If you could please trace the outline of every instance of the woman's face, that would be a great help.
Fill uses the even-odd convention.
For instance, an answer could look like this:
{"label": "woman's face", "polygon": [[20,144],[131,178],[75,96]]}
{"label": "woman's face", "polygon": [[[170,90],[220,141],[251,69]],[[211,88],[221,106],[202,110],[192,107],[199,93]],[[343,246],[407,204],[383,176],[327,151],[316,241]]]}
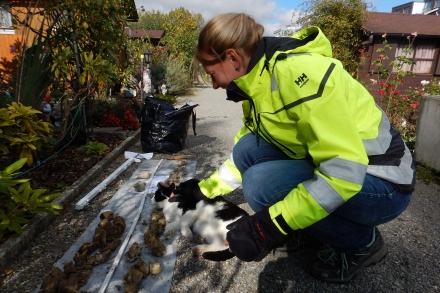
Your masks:
{"label": "woman's face", "polygon": [[206,73],[211,76],[213,87],[214,89],[223,88],[225,89],[229,83],[238,78],[246,74],[246,70],[247,66],[242,62],[242,58],[238,57],[234,54],[230,54],[228,53],[225,59],[214,64],[206,65],[203,66]]}
{"label": "woman's face", "polygon": [[226,87],[230,82],[239,77],[240,76],[237,76],[236,72],[231,63],[226,60],[212,65],[203,66],[206,72],[210,76],[212,80],[212,84],[214,89],[221,88],[226,88]]}

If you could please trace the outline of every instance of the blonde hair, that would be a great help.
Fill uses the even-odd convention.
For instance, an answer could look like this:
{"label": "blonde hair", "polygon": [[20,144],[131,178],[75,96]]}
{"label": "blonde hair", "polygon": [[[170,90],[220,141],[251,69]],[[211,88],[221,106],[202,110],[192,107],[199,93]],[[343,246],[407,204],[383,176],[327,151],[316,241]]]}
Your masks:
{"label": "blonde hair", "polygon": [[264,27],[247,14],[241,13],[225,13],[214,17],[203,27],[199,35],[195,58],[203,65],[208,65],[217,63],[221,61],[225,58],[225,51],[228,49],[234,49],[241,54],[251,56],[262,36],[264,32]]}

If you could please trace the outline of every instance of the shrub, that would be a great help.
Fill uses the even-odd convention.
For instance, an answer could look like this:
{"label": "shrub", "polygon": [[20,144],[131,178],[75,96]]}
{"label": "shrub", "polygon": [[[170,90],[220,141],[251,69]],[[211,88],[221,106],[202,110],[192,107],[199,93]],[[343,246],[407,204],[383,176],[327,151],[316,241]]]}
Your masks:
{"label": "shrub", "polygon": [[121,126],[122,130],[137,130],[140,126],[140,124],[135,116],[130,112],[126,112],[121,122]]}
{"label": "shrub", "polygon": [[122,127],[123,130],[134,130],[139,129],[140,125],[136,118],[141,109],[141,102],[136,98],[122,98],[111,99],[98,99],[94,101],[90,116],[92,125],[100,127]]}
{"label": "shrub", "polygon": [[182,61],[176,58],[175,58],[168,61],[166,69],[166,82],[169,93],[173,95],[182,95],[188,93],[192,86],[192,80],[188,71],[185,67]]}
{"label": "shrub", "polygon": [[108,113],[104,114],[102,118],[98,124],[99,127],[120,127],[121,125],[121,121],[113,114],[111,113],[107,114]]}
{"label": "shrub", "polygon": [[405,93],[401,93],[398,87],[404,83],[404,78],[408,76],[414,75],[414,72],[404,70],[405,66],[414,62],[406,56],[411,56],[413,51],[413,44],[418,32],[415,32],[407,37],[408,43],[402,51],[402,55],[397,57],[390,62],[390,68],[386,67],[383,61],[389,59],[388,54],[393,48],[386,40],[386,33],[382,37],[384,40],[383,47],[376,50],[379,54],[377,59],[372,62],[376,66],[377,79],[370,79],[373,85],[378,85],[377,93],[380,98],[379,103],[386,113],[394,127],[399,131],[406,142],[413,144],[416,138],[416,127],[418,119],[418,115],[420,100],[423,90],[418,88],[410,89]]}
{"label": "shrub", "polygon": [[424,94],[433,95],[440,95],[440,81],[436,79],[434,79],[430,81],[423,80],[421,83],[422,85],[422,89],[424,93]]}
{"label": "shrub", "polygon": [[2,170],[0,170],[0,241],[8,231],[14,233],[21,234],[23,224],[27,223],[34,215],[40,213],[59,214],[58,210],[63,209],[60,205],[52,203],[53,200],[61,196],[61,193],[57,193],[45,195],[46,189],[37,189],[33,190],[30,186],[29,179],[13,179],[19,169],[21,169],[26,162],[26,158],[19,160]]}
{"label": "shrub", "polygon": [[164,64],[155,64],[150,66],[151,82],[152,90],[153,95],[159,87],[160,88],[161,85],[164,79],[166,79],[166,68]]}
{"label": "shrub", "polygon": [[379,95],[382,97],[386,97],[387,101],[387,105],[386,107],[388,116],[391,122],[394,126],[402,135],[406,142],[415,142],[416,129],[418,118],[420,99],[424,91],[418,88],[408,90],[402,95],[399,90],[395,88],[393,84],[386,84],[385,82],[381,82],[379,86]]}
{"label": "shrub", "polygon": [[25,106],[20,103],[13,102],[6,108],[0,108],[0,151],[7,154],[11,153],[15,158],[27,158],[27,166],[32,166],[34,162],[37,152],[41,150],[44,145],[49,146],[48,142],[52,133],[53,126],[49,123],[39,119],[37,115],[42,115],[41,111],[36,110],[29,106]]}

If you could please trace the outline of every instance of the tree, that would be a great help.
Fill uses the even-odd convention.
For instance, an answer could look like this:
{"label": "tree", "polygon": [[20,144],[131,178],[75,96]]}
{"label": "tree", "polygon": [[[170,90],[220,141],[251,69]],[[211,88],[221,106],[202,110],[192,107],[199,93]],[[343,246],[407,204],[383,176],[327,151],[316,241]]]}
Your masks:
{"label": "tree", "polygon": [[141,5],[141,9],[138,11],[139,17],[139,18],[138,22],[131,23],[130,27],[134,29],[139,29],[158,30],[162,30],[164,29],[162,21],[163,21],[165,14],[159,11],[154,10],[150,11],[146,11]]}
{"label": "tree", "polygon": [[204,22],[203,17],[199,14],[193,14],[181,7],[174,10],[170,11],[163,23],[163,26],[166,33],[164,37],[161,41],[162,44],[167,47],[171,54],[175,56],[179,56],[187,67],[191,64],[195,51],[198,35]]}
{"label": "tree", "polygon": [[165,47],[171,58],[181,58],[187,67],[189,67],[195,52],[196,43],[198,38],[198,35],[204,22],[204,20],[201,14],[192,13],[182,7],[170,11],[168,14],[157,11],[148,12],[143,9],[139,11],[139,22],[131,24],[131,27],[135,29],[156,30],[164,30],[165,33],[159,44],[160,46]]}
{"label": "tree", "polygon": [[133,29],[142,29],[149,30],[153,29],[165,31],[164,37],[159,41],[159,46],[154,48],[150,45],[146,45],[153,53],[153,60],[150,66],[152,77],[152,82],[154,87],[160,86],[165,78],[167,83],[170,83],[169,93],[176,94],[181,94],[188,90],[191,86],[191,78],[190,69],[195,51],[198,35],[204,22],[202,15],[192,13],[181,7],[171,11],[167,14],[159,11],[155,11],[149,12],[142,8],[139,12],[139,22],[131,25]]}
{"label": "tree", "polygon": [[302,27],[313,26],[318,26],[332,43],[333,57],[340,60],[348,72],[355,76],[359,66],[358,50],[361,44],[361,38],[363,34],[362,26],[367,16],[367,10],[370,4],[365,3],[361,0],[309,0],[300,4],[301,12],[297,21]]}
{"label": "tree", "polygon": [[[27,49],[20,60],[16,98],[28,105],[39,105],[47,91],[47,87],[36,92],[29,85],[31,80],[39,80],[42,73],[46,74],[45,81],[51,77],[52,90],[59,88],[60,96],[54,98],[61,100],[66,116],[64,120],[63,131],[64,134],[73,123],[77,129],[84,129],[87,123],[85,107],[101,92],[106,92],[110,84],[124,77],[120,74],[129,60],[120,57],[129,37],[124,32],[126,20],[130,12],[128,0],[114,0],[110,1],[94,0],[78,0],[72,1],[48,0],[44,2],[44,7],[37,10],[33,9],[28,9],[29,16],[19,23],[36,34],[31,50]],[[41,27],[37,30],[26,22],[37,14],[41,20]],[[79,117],[74,124],[72,120],[70,116]],[[84,130],[83,135],[76,136],[88,139]],[[81,115],[75,115],[77,110],[81,111]],[[29,42],[22,40],[23,45]],[[40,70],[44,66],[45,71]],[[68,133],[74,133],[73,129]]]}

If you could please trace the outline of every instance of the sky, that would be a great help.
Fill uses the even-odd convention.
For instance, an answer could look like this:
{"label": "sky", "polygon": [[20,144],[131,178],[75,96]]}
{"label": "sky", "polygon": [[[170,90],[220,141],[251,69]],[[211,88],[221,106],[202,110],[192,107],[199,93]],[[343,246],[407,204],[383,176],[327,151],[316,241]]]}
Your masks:
{"label": "sky", "polygon": [[[265,27],[265,35],[271,36],[275,30],[282,28],[290,24],[295,18],[295,11],[298,10],[298,5],[307,0],[207,0],[134,0],[138,9],[142,6],[148,11],[156,10],[165,13],[177,8],[182,7],[191,12],[201,14],[206,22],[215,15],[228,12],[241,12],[249,14]],[[379,12],[391,12],[392,7],[410,2],[410,0],[364,0],[370,4]]]}

